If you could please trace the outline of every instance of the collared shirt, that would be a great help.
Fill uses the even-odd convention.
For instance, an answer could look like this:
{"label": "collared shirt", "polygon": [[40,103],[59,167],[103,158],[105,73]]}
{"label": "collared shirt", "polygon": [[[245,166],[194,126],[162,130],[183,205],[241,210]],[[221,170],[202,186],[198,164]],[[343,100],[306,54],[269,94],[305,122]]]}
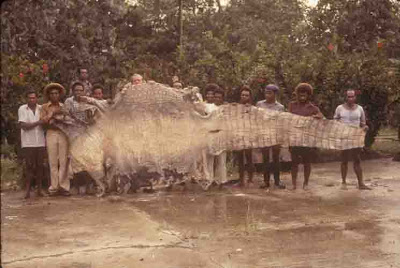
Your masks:
{"label": "collared shirt", "polygon": [[84,88],[84,95],[86,96],[90,96],[91,94],[92,85],[88,80],[84,81],[78,80],[74,80],[76,81],[72,81],[70,85],[70,90],[69,94],[71,97],[73,93],[72,89],[72,85],[77,82],[79,82],[83,84]]}
{"label": "collared shirt", "polygon": [[[28,130],[21,129],[21,148],[30,147],[45,147],[45,140],[44,131],[41,125],[37,125],[37,126]],[[18,122],[33,123],[40,120],[41,105],[36,105],[35,113],[29,108],[27,104],[23,104],[18,110]]]}
{"label": "collared shirt", "polygon": [[267,103],[266,100],[261,100],[263,101],[259,101],[256,103],[256,107],[267,109],[278,111],[285,111],[285,110],[284,106],[280,103],[276,101],[273,103]]}
{"label": "collared shirt", "polygon": [[292,102],[291,102],[289,106],[289,112],[290,112],[297,115],[306,116],[311,116],[320,113],[320,109],[316,106],[309,102],[303,104],[296,101]]}
{"label": "collared shirt", "polygon": [[363,108],[359,105],[355,104],[355,109],[349,109],[346,104],[342,104],[337,107],[335,112],[334,119],[338,120],[343,123],[359,127],[366,124],[366,119],[365,114]]}
{"label": "collared shirt", "polygon": [[74,116],[75,118],[80,120],[84,122],[88,122],[88,117],[87,110],[95,110],[96,106],[91,103],[95,103],[97,100],[93,98],[89,97],[87,97],[88,99],[88,103],[81,102],[77,102],[74,97],[70,97],[65,100],[63,108],[63,111]]}
{"label": "collared shirt", "polygon": [[58,128],[49,124],[48,124],[53,114],[57,112],[61,111],[63,104],[59,102],[59,103],[55,105],[50,102],[43,104],[42,107],[40,114],[40,119],[46,123],[45,127],[53,129],[57,129]]}
{"label": "collared shirt", "polygon": [[57,105],[50,103],[52,102],[49,102],[44,104],[43,103],[42,108],[40,114],[40,119],[47,122],[51,119],[49,116],[52,112],[53,114],[56,112],[60,111],[64,104],[59,102]]}

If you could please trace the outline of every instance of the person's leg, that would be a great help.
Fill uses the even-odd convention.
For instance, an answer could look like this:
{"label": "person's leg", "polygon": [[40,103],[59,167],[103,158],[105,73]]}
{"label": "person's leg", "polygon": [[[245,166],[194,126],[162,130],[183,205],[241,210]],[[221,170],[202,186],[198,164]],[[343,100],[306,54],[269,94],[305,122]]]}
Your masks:
{"label": "person's leg", "polygon": [[35,158],[33,152],[33,150],[34,148],[25,147],[27,148],[23,148],[24,155],[26,167],[26,192],[24,198],[26,199],[30,198],[30,192],[32,181],[34,176],[35,168]]}
{"label": "person's leg", "polygon": [[370,188],[364,184],[363,177],[363,175],[361,165],[361,160],[360,156],[361,152],[359,149],[354,149],[353,151],[352,149],[353,163],[353,167],[357,177],[359,189],[362,190],[371,190],[371,188]]}
{"label": "person's leg", "polygon": [[210,174],[210,178],[212,182],[215,180],[214,167],[215,160],[215,156],[209,153],[205,154],[207,155],[207,163],[208,173]]}
{"label": "person's leg", "polygon": [[211,175],[209,171],[210,170],[208,166],[209,162],[208,159],[208,155],[207,150],[202,150],[202,160],[203,170],[204,176],[206,180],[211,181]]}
{"label": "person's leg", "polygon": [[346,180],[348,168],[348,155],[349,151],[347,150],[343,150],[341,153],[341,169],[342,185],[345,186],[346,184]]}
{"label": "person's leg", "polygon": [[226,160],[227,156],[226,151],[223,151],[223,152],[215,157],[217,162],[216,165],[215,176],[215,180],[219,182],[221,184],[225,183],[227,180]]}
{"label": "person's leg", "polygon": [[253,182],[254,167],[252,157],[252,150],[250,149],[246,149],[244,152],[246,159],[247,163],[247,167],[248,177],[249,177],[248,182],[251,183]]}
{"label": "person's leg", "polygon": [[42,184],[44,173],[44,162],[46,150],[45,147],[37,147],[36,152],[36,177],[37,191],[37,195],[39,196],[43,196],[42,191]]}
{"label": "person's leg", "polygon": [[57,133],[58,137],[58,144],[59,152],[58,150],[59,164],[59,182],[60,186],[64,192],[68,193],[70,189],[70,180],[68,176],[68,140],[66,135],[60,131]]}
{"label": "person's leg", "polygon": [[54,194],[58,191],[59,183],[59,176],[58,161],[59,163],[58,154],[58,143],[56,133],[54,130],[48,130],[46,136],[47,149],[49,166],[50,168],[50,175],[51,183],[49,189],[48,189],[50,194]]}
{"label": "person's leg", "polygon": [[265,147],[260,150],[262,150],[263,164],[263,169],[264,185],[261,186],[261,188],[269,188],[270,186],[270,172],[269,153],[269,147]]}
{"label": "person's leg", "polygon": [[240,150],[242,151],[238,151],[234,154],[236,154],[239,170],[239,184],[242,188],[245,184],[244,179],[244,150]]}
{"label": "person's leg", "polygon": [[304,168],[304,176],[303,189],[306,189],[308,186],[310,176],[311,172],[311,168],[312,152],[309,148],[302,148],[302,156]]}
{"label": "person's leg", "polygon": [[278,145],[272,147],[273,166],[274,182],[276,187],[280,189],[284,189],[285,187],[285,186],[280,180],[280,146]]}
{"label": "person's leg", "polygon": [[298,153],[298,148],[296,147],[291,147],[290,150],[292,163],[291,166],[292,185],[294,191],[297,187],[297,182],[298,170],[298,166],[300,162],[300,157]]}

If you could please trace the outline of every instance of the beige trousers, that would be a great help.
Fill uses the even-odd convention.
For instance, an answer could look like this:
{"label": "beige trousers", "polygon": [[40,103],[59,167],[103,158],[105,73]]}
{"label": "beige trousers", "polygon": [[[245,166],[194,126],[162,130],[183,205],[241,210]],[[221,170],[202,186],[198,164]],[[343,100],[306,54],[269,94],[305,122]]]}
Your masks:
{"label": "beige trousers", "polygon": [[48,190],[51,192],[55,192],[61,188],[67,191],[71,190],[70,189],[70,181],[67,177],[68,167],[68,142],[67,138],[65,134],[59,130],[55,130],[49,129],[46,135],[47,148],[50,170],[51,181],[51,185]]}
{"label": "beige trousers", "polygon": [[[227,180],[226,160],[227,154],[226,156],[226,151],[223,152],[218,155],[215,155],[209,154],[207,150],[203,150],[203,167],[206,179],[212,181],[214,180],[219,183],[225,183]],[[214,166],[214,162],[216,162],[215,168]]]}

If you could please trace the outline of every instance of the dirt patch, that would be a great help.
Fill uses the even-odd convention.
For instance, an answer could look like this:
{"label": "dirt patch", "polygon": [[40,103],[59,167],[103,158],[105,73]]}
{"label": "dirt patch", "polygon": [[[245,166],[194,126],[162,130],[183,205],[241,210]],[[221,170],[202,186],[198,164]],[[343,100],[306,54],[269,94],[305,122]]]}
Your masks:
{"label": "dirt patch", "polygon": [[[388,158],[363,162],[365,177],[373,191],[358,191],[354,174],[349,170],[349,190],[340,190],[339,163],[317,164],[312,173],[309,191],[272,190],[267,191],[258,189],[259,177],[256,184],[246,189],[227,188],[221,192],[214,190],[205,193],[192,185],[187,191],[177,188],[169,192],[115,196],[99,199],[92,196],[64,198],[60,197],[36,199],[26,202],[22,200],[23,192],[12,192],[2,193],[1,221],[2,237],[2,267],[209,267],[394,267],[400,267],[400,185],[400,166]],[[281,178],[290,186],[290,176],[285,172]]]}

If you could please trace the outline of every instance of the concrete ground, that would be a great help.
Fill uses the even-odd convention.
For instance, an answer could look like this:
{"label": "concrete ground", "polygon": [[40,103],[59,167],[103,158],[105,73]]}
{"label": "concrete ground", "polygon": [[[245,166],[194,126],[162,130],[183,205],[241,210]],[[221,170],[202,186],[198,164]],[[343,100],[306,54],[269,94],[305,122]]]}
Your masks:
{"label": "concrete ground", "polygon": [[[183,267],[291,267],[378,268],[400,267],[400,163],[384,159],[363,162],[366,183],[372,187],[373,191],[358,191],[354,173],[349,169],[349,186],[347,190],[340,189],[339,163],[315,164],[312,172],[310,190],[259,190],[257,183],[245,189],[230,188],[220,191],[214,190],[204,192],[194,185],[189,185],[188,190],[175,189],[170,192],[144,193],[122,196],[110,196],[100,199],[93,196],[85,196],[32,198],[28,201],[22,200],[23,192],[2,192],[1,220],[2,268],[31,267],[93,268],[154,267],[170,268]],[[282,175],[285,183],[290,186],[290,177],[287,173]]]}

